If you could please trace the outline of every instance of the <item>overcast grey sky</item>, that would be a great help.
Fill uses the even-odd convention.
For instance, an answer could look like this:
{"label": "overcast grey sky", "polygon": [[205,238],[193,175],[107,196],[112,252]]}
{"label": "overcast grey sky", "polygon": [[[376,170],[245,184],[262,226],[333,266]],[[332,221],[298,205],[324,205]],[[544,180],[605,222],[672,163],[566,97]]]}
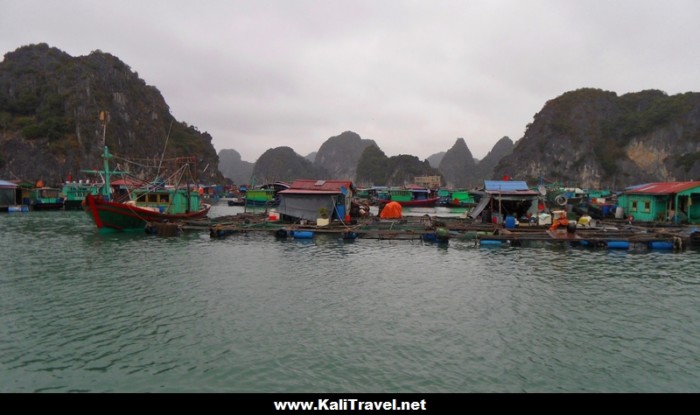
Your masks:
{"label": "overcast grey sky", "polygon": [[29,44],[46,43],[77,57],[98,49],[118,57],[150,85],[158,87],[176,118],[211,134],[216,151],[235,148],[246,161],[253,162],[267,149],[288,145],[302,156],[317,150],[328,138],[350,130],[375,141],[387,155],[410,154],[422,159],[451,147],[457,138],[463,137],[475,157],[482,158],[503,135],[517,141],[547,101],[569,91],[585,87],[600,88],[621,94],[655,88],[671,94],[700,90],[700,0],[421,0],[89,0],[0,0],[0,55]]}

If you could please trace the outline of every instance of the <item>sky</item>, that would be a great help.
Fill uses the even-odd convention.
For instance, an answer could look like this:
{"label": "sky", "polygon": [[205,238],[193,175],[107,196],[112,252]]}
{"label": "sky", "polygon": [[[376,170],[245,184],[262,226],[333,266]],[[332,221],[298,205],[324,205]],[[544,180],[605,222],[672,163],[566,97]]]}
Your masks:
{"label": "sky", "polygon": [[700,1],[688,0],[203,0],[0,0],[0,56],[26,45],[46,43],[73,56],[85,56],[96,50],[114,55],[161,92],[175,118],[211,135],[215,150],[235,149],[245,161],[253,162],[266,150],[286,145],[302,156],[318,150],[327,139],[351,130],[364,139],[373,139],[387,156],[410,154],[423,159],[450,148],[463,137],[474,157],[483,158],[502,136],[517,141],[547,101],[578,88],[597,88],[621,94],[658,88],[670,95],[700,91]]}

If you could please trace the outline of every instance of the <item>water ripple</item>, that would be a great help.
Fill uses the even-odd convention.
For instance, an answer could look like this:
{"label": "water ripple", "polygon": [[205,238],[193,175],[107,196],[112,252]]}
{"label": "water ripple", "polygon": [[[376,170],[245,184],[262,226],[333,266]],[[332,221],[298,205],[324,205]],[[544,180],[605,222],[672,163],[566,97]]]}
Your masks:
{"label": "water ripple", "polygon": [[469,241],[452,241],[447,246],[414,241],[357,240],[353,242],[327,236],[310,240],[277,240],[269,235],[248,234],[219,239],[196,233],[177,238],[160,238],[137,234],[98,235],[82,212],[33,212],[24,216],[0,215],[0,248],[10,261],[0,277],[0,295],[3,305],[0,328],[0,391],[13,392],[688,392],[700,390],[700,303],[700,258],[694,250],[681,253],[592,250],[556,247],[482,249]]}

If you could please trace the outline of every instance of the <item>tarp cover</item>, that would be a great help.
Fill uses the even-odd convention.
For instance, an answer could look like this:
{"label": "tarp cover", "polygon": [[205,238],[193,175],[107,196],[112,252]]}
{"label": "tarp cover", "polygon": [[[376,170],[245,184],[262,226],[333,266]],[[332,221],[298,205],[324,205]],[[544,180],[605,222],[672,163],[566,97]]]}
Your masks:
{"label": "tarp cover", "polygon": [[321,207],[326,208],[330,218],[334,208],[336,196],[327,195],[323,194],[319,195],[311,195],[283,194],[280,191],[280,203],[277,209],[280,213],[295,218],[310,220],[316,220],[319,216],[319,211]]}
{"label": "tarp cover", "polygon": [[392,202],[387,203],[380,213],[380,218],[387,219],[398,219],[402,217],[402,206],[397,202],[392,201]]}

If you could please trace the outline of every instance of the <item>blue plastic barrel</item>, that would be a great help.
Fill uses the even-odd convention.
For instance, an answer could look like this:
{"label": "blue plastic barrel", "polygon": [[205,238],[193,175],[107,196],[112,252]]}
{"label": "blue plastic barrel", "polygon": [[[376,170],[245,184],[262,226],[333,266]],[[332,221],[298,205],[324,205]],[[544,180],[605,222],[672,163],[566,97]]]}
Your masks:
{"label": "blue plastic barrel", "polygon": [[516,224],[516,222],[515,217],[511,216],[507,216],[505,220],[505,228],[510,229],[511,229],[515,228]]}
{"label": "blue plastic barrel", "polygon": [[629,242],[627,241],[608,241],[607,246],[608,248],[613,249],[628,249],[629,247]]}
{"label": "blue plastic barrel", "polygon": [[311,231],[292,231],[292,236],[297,239],[309,239],[313,238],[314,233]]}
{"label": "blue plastic barrel", "polygon": [[674,247],[673,243],[668,241],[651,241],[648,245],[650,249],[673,249]]}
{"label": "blue plastic barrel", "polygon": [[426,241],[433,242],[437,240],[437,235],[434,233],[427,233],[421,235],[422,240]]}
{"label": "blue plastic barrel", "polygon": [[480,241],[480,245],[489,245],[491,246],[496,245],[500,245],[503,243],[499,240],[481,239]]}

